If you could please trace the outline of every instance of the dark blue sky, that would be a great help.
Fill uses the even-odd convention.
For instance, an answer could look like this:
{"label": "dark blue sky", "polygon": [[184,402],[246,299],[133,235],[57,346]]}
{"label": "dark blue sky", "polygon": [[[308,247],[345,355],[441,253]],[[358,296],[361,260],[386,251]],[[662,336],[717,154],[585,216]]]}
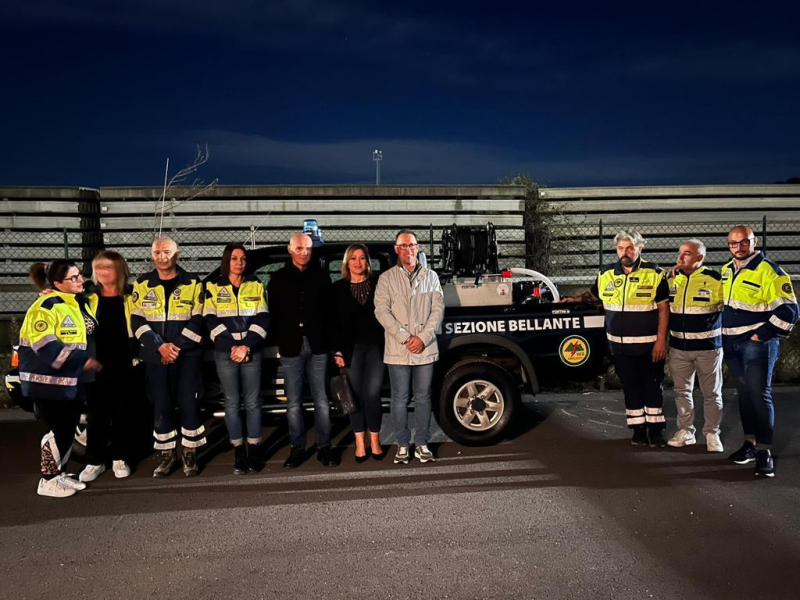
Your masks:
{"label": "dark blue sky", "polygon": [[196,143],[208,144],[212,156],[201,175],[225,183],[366,183],[374,181],[373,148],[383,149],[382,183],[496,183],[501,177],[521,171],[550,186],[724,183],[771,183],[800,175],[800,43],[798,2],[650,3],[408,1],[382,2],[227,0],[0,0],[0,50],[2,57],[0,185],[157,185],[162,180],[165,158],[180,167],[193,159]]}

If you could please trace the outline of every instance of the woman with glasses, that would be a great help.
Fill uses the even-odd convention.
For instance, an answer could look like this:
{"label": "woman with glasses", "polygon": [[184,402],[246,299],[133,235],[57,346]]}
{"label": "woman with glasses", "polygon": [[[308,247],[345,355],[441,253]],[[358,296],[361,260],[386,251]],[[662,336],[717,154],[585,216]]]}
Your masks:
{"label": "woman with glasses", "polygon": [[366,446],[366,430],[369,430],[369,446],[373,459],[380,460],[385,456],[380,443],[380,433],[382,421],[382,410],[380,393],[384,377],[383,348],[384,338],[383,329],[375,317],[374,293],[378,280],[372,273],[368,248],[362,244],[353,244],[346,249],[341,269],[341,279],[333,284],[336,321],[337,330],[334,345],[337,350],[333,358],[338,367],[346,367],[359,410],[350,415],[355,438],[355,458],[358,463],[364,462],[369,456]]}
{"label": "woman with glasses", "polygon": [[20,377],[22,393],[32,399],[36,415],[44,420],[49,430],[41,442],[41,477],[37,491],[39,495],[58,498],[68,497],[85,488],[85,484],[69,477],[64,469],[69,457],[80,408],[79,391],[83,376],[102,369],[100,363],[91,357],[89,347],[97,322],[90,300],[82,295],[84,281],[77,266],[69,260],[61,259],[52,262],[48,267],[41,263],[34,264],[29,273],[32,280],[41,290],[52,289],[50,293],[40,295],[27,312],[20,333]]}
{"label": "woman with glasses", "polygon": [[[262,409],[261,388],[262,346],[267,334],[269,318],[264,285],[256,276],[245,274],[247,266],[247,251],[241,243],[227,245],[223,252],[219,277],[206,282],[204,316],[214,347],[214,355],[219,379],[225,399],[225,420],[234,454],[234,474],[240,475],[258,471],[257,449],[262,439]],[[243,403],[246,414],[244,429],[240,412]]]}
{"label": "woman with glasses", "polygon": [[130,329],[130,320],[132,301],[129,283],[130,273],[126,261],[119,253],[106,250],[98,254],[92,261],[93,284],[87,291],[91,304],[96,307],[98,323],[95,333],[97,359],[103,366],[103,370],[98,373],[92,391],[87,390],[87,446],[89,462],[78,477],[81,482],[91,482],[104,472],[110,462],[116,478],[125,478],[131,474],[130,464],[132,449],[130,429],[133,423],[131,406],[132,396],[131,392],[133,363],[132,333]]}

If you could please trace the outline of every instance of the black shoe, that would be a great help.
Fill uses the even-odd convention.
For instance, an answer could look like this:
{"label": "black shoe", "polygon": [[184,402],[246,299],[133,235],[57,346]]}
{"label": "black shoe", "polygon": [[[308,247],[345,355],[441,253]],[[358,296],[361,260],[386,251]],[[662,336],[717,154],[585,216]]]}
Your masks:
{"label": "black shoe", "polygon": [[371,455],[373,459],[377,461],[381,461],[386,457],[387,453],[382,446],[382,452],[377,454],[373,452],[372,453]]}
{"label": "black shoe", "polygon": [[648,436],[649,446],[652,448],[663,448],[666,446],[666,442],[663,437],[661,429],[656,430],[652,429],[648,431]]}
{"label": "black shoe", "polygon": [[763,475],[767,477],[774,477],[774,463],[769,450],[763,449],[756,452],[756,461],[755,474],[756,476]]}
{"label": "black shoe", "polygon": [[297,447],[293,447],[288,458],[285,461],[283,465],[284,468],[293,469],[298,467],[304,462],[306,453],[304,448]]}
{"label": "black shoe", "polygon": [[153,473],[153,477],[165,477],[169,476],[176,466],[177,464],[176,454],[174,450],[169,450],[160,452],[160,461]]}
{"label": "black shoe", "polygon": [[633,429],[633,435],[631,441],[631,445],[636,446],[640,445],[647,446],[648,444],[648,437],[646,428],[643,426],[634,426]]}
{"label": "black shoe", "polygon": [[744,444],[740,449],[729,456],[730,460],[738,464],[746,464],[756,460],[757,456],[756,447],[749,441],[745,440]]}
{"label": "black shoe", "polygon": [[248,470],[247,451],[246,446],[243,444],[234,447],[234,474],[239,475],[247,474]]}
{"label": "black shoe", "polygon": [[197,462],[195,450],[184,450],[182,454],[183,470],[185,477],[191,477],[199,475],[199,468]]}
{"label": "black shoe", "polygon": [[370,455],[369,453],[365,453],[365,455],[361,456],[355,456],[355,459],[356,463],[361,464],[365,462],[370,459]]}
{"label": "black shoe", "polygon": [[247,449],[247,473],[255,473],[260,470],[261,466],[259,458],[260,454],[260,446],[256,444],[248,444]]}
{"label": "black shoe", "polygon": [[340,465],[340,459],[338,458],[330,447],[319,448],[317,455],[317,459],[321,462],[323,466],[328,467],[334,467]]}

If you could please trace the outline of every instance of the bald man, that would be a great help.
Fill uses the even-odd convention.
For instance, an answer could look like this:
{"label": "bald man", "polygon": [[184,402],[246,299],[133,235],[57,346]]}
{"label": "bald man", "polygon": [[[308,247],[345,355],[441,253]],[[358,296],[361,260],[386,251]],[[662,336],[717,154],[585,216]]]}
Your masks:
{"label": "bald man", "polygon": [[739,225],[729,231],[727,241],[733,260],[722,267],[722,276],[724,307],[722,316],[724,357],[736,387],[745,442],[739,450],[730,455],[730,459],[738,465],[756,461],[755,476],[774,477],[775,470],[770,447],[772,443],[775,418],[772,397],[773,370],[779,354],[780,339],[788,336],[798,318],[798,306],[790,278],[781,267],[766,258],[762,252],[757,250],[758,240],[749,226]]}
{"label": "bald man", "polygon": [[332,321],[330,314],[331,282],[328,273],[312,260],[312,239],[303,233],[292,236],[288,245],[289,259],[284,266],[271,275],[267,288],[271,317],[269,338],[278,343],[287,399],[287,416],[291,448],[290,453],[284,464],[284,468],[296,468],[305,461],[307,440],[303,410],[303,384],[308,381],[314,403],[317,457],[324,466],[337,466],[340,460],[331,450],[331,428],[328,398],[326,392],[326,374],[330,344],[330,329]]}
{"label": "bald man", "polygon": [[[185,476],[198,475],[197,449],[206,443],[205,429],[201,420],[200,405],[202,394],[202,285],[198,276],[188,273],[178,265],[179,251],[177,243],[170,238],[158,238],[152,244],[151,257],[155,267],[153,271],[138,278],[134,285],[131,327],[140,344],[140,356],[145,364],[147,394],[154,407],[154,448],[160,452],[159,464],[154,471],[153,477],[167,477],[177,466],[177,448],[179,439],[182,447],[181,459]],[[180,434],[174,418],[176,407],[180,410]]]}

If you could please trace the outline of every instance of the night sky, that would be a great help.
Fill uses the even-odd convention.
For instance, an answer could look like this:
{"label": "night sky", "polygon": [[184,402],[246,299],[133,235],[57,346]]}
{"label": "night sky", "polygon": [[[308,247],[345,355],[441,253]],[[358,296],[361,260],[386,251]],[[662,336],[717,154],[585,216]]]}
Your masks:
{"label": "night sky", "polygon": [[176,167],[192,161],[197,143],[208,145],[212,157],[200,174],[223,184],[337,184],[374,182],[373,148],[383,150],[382,184],[493,183],[520,171],[549,186],[729,183],[775,183],[800,175],[800,2],[653,3],[589,2],[292,1],[227,0],[0,0],[0,50],[2,54],[0,185],[160,185],[167,156]]}

